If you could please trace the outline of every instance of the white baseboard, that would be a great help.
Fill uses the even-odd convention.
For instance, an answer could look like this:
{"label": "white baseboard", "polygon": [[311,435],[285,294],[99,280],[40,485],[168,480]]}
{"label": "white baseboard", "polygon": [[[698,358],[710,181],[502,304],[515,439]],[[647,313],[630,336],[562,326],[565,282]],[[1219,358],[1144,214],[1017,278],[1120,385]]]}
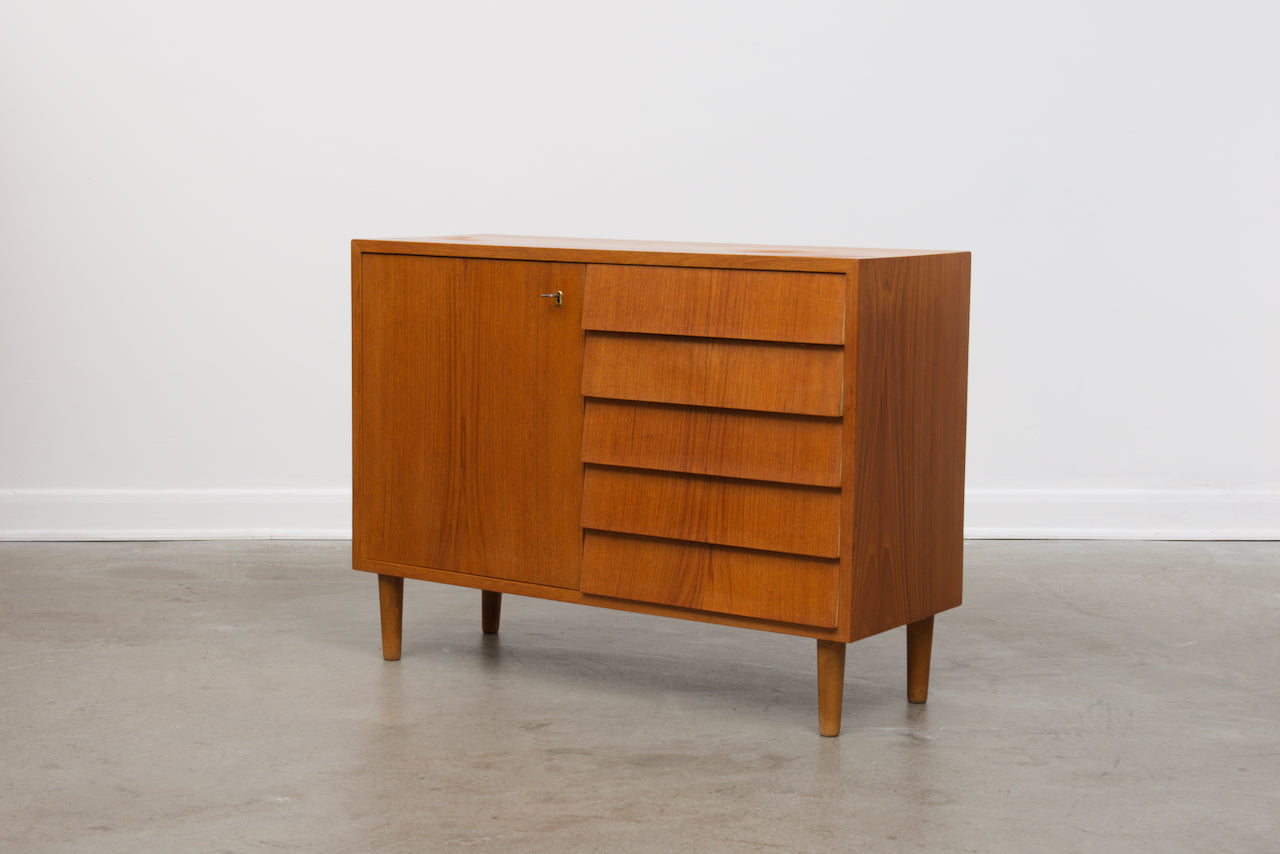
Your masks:
{"label": "white baseboard", "polygon": [[[351,492],[345,489],[273,490],[70,490],[0,489],[0,540],[158,540],[268,538],[291,539],[346,539],[351,537]],[[966,537],[978,539],[1179,539],[1280,540],[1280,490],[1095,490],[1073,489],[971,489],[966,492]]]}
{"label": "white baseboard", "polygon": [[0,540],[149,540],[274,538],[287,539],[350,539],[352,495],[349,489],[139,490],[0,489]]}
{"label": "white baseboard", "polygon": [[966,491],[965,535],[975,539],[1031,539],[1280,540],[1280,490],[1178,489],[973,489]]}

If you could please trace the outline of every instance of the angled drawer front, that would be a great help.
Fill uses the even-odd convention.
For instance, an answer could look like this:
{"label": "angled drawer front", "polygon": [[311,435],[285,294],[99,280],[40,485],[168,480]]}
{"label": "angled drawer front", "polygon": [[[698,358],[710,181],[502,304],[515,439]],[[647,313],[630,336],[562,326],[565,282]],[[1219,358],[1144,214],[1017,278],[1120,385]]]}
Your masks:
{"label": "angled drawer front", "polygon": [[580,588],[584,593],[810,626],[837,627],[843,448],[845,276],[839,274],[604,265],[588,265],[583,300],[584,353],[581,390],[586,398],[582,439],[584,548]]}
{"label": "angled drawer front", "polygon": [[584,528],[597,529],[830,558],[839,557],[839,490],[775,484],[725,478],[712,478],[639,470],[587,466],[585,471],[582,522]]}
{"label": "angled drawer front", "polygon": [[838,418],[819,418],[733,410],[589,399],[585,409],[582,462],[798,484],[835,487],[840,485],[842,423]]}
{"label": "angled drawer front", "polygon": [[583,577],[583,593],[628,599],[782,622],[827,627],[835,627],[839,561],[589,531],[584,539],[584,562],[596,569]]}
{"label": "angled drawer front", "polygon": [[609,331],[836,345],[844,344],[844,277],[838,274],[608,265],[589,265],[584,295],[583,322],[584,329]]}
{"label": "angled drawer front", "polygon": [[842,412],[843,349],[833,347],[611,333],[586,334],[582,389],[585,396],[834,417]]}

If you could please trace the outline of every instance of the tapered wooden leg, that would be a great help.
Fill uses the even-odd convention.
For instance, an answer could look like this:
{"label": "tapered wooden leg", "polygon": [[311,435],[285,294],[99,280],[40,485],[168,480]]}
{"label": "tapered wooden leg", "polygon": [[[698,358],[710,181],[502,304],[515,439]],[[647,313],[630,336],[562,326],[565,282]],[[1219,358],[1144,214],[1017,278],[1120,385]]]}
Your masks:
{"label": "tapered wooden leg", "polygon": [[401,656],[401,646],[404,578],[400,577],[378,574],[383,658],[389,661],[399,660]]}
{"label": "tapered wooden leg", "polygon": [[819,717],[819,731],[822,736],[834,737],[840,734],[843,695],[846,643],[818,639],[817,646],[818,693]]}
{"label": "tapered wooden leg", "polygon": [[909,702],[920,704],[927,702],[934,617],[931,616],[907,625],[907,692]]}
{"label": "tapered wooden leg", "polygon": [[500,592],[481,590],[482,618],[482,631],[486,634],[495,634],[499,631],[502,595]]}

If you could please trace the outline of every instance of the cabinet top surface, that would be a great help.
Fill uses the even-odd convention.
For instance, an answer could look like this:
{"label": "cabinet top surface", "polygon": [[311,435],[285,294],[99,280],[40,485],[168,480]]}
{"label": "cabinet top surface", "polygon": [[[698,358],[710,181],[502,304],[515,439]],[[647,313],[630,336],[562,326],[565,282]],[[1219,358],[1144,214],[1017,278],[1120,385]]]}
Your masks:
{"label": "cabinet top surface", "polygon": [[355,251],[527,258],[545,260],[592,260],[642,264],[681,263],[712,263],[713,258],[721,261],[757,259],[763,262],[846,262],[852,260],[881,259],[926,255],[959,254],[948,251],[788,246],[625,240],[477,234],[436,237],[404,238],[352,241]]}

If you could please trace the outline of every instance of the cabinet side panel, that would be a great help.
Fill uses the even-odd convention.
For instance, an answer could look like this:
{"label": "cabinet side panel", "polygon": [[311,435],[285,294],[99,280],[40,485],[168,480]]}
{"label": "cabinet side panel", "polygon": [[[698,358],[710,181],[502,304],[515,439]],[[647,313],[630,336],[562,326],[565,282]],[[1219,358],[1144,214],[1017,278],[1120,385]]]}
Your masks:
{"label": "cabinet side panel", "polygon": [[351,244],[351,478],[352,490],[351,557],[352,566],[360,569],[360,526],[356,515],[355,488],[360,481],[360,438],[361,432],[360,419],[361,409],[360,374],[365,361],[361,354],[360,337],[362,312],[360,307],[361,297],[360,271],[364,256],[354,240]]}
{"label": "cabinet side panel", "polygon": [[361,480],[361,464],[359,458],[362,434],[362,316],[362,291],[361,276],[363,252],[353,240],[351,250],[351,263],[352,405],[352,470],[353,500],[352,537],[352,560],[354,568],[359,568],[361,557],[361,541],[355,497],[355,487]]}
{"label": "cabinet side panel", "polygon": [[923,618],[960,604],[962,588],[964,482],[970,257],[967,252],[918,258],[864,261],[859,263],[856,398],[853,415],[854,491],[851,508],[851,635],[856,639]]}

